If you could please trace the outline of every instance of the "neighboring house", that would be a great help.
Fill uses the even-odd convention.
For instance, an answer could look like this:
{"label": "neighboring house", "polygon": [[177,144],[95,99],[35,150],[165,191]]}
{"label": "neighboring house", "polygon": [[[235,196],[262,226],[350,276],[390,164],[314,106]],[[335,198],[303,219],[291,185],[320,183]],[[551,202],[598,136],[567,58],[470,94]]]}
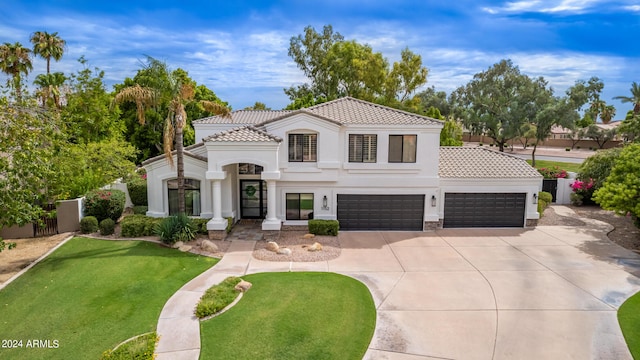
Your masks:
{"label": "neighboring house", "polygon": [[[306,226],[309,219],[338,219],[342,230],[421,230],[442,227],[521,227],[534,224],[539,217],[535,197],[541,188],[542,176],[522,159],[482,148],[439,147],[439,134],[444,124],[438,120],[347,97],[296,111],[262,111],[244,110],[233,112],[230,120],[216,116],[193,121],[197,139],[204,139],[199,143],[185,148],[186,204],[189,215],[210,218],[208,229],[214,232],[224,231],[227,217],[261,219],[263,230],[278,230],[284,227]],[[148,175],[149,209],[147,215],[159,217],[177,212],[177,193],[176,174],[162,155],[143,162]]]}

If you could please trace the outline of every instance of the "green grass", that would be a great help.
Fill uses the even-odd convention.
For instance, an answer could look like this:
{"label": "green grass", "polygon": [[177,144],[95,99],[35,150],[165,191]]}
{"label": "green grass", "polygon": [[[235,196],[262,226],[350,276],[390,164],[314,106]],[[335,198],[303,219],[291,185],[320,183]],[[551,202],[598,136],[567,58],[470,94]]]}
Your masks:
{"label": "green grass", "polygon": [[[545,167],[547,168],[555,166],[557,166],[560,168],[570,172],[578,172],[581,165],[581,164],[576,163],[560,162],[544,160],[536,160],[536,168],[541,168]],[[531,164],[531,160],[527,160],[528,163]]]}
{"label": "green grass", "polygon": [[618,318],[620,325],[622,331],[630,351],[634,359],[640,359],[640,291],[627,300],[618,310]]}
{"label": "green grass", "polygon": [[[98,359],[104,351],[133,336],[155,330],[160,312],[168,298],[185,283],[216,263],[215,259],[184,253],[148,242],[132,241],[108,241],[83,238],[78,237],[71,240],[8,286],[0,292],[0,339],[14,339],[24,341],[21,349],[0,349],[0,357],[7,359]],[[57,341],[59,347],[51,349],[26,348],[28,339]]]}
{"label": "green grass", "polygon": [[329,273],[315,273],[294,272],[290,273],[264,273],[245,276],[245,280],[254,285],[233,308],[219,316],[201,323],[201,359],[362,359],[373,335],[375,324],[375,308],[373,300],[366,286],[354,279],[341,275]]}
{"label": "green grass", "polygon": [[239,290],[235,290],[235,286],[242,280],[240,278],[231,276],[227,278],[219,284],[217,284],[208,289],[197,304],[195,314],[197,318],[202,318],[213,315],[219,312],[234,301],[239,294]]}

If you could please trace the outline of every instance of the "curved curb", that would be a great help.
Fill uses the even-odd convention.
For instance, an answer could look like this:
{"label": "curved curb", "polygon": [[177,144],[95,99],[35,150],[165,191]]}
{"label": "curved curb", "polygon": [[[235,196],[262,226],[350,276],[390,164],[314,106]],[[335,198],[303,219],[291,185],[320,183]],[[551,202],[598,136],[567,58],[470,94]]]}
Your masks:
{"label": "curved curb", "polygon": [[244,292],[240,292],[236,298],[229,304],[224,308],[218,312],[216,313],[203,318],[199,319],[200,323],[214,318],[221,315],[229,310],[238,303],[243,296]]}
{"label": "curved curb", "polygon": [[15,280],[38,263],[43,260],[60,247],[66,243],[66,242],[75,237],[75,234],[66,238],[54,247],[34,261],[31,264],[24,268],[5,282],[2,284],[0,284],[0,290],[4,289],[6,286]]}
{"label": "curved curb", "polygon": [[114,347],[111,351],[115,351],[116,350],[123,345],[138,338],[154,333],[154,331],[150,332],[149,332],[137,335],[123,341]]}

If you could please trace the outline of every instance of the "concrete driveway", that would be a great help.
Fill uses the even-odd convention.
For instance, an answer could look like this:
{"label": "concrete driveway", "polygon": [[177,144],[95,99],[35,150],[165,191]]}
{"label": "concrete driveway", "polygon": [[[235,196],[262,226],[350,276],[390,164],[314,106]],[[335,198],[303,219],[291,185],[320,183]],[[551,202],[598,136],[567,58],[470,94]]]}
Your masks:
{"label": "concrete driveway", "polygon": [[640,279],[630,273],[640,274],[640,256],[611,243],[605,236],[607,228],[577,228],[557,226],[541,226],[533,230],[518,229],[472,230],[442,230],[431,233],[415,232],[344,232],[339,235],[343,249],[340,257],[327,263],[328,271],[343,273],[363,281],[371,289],[378,312],[376,330],[365,359],[632,359],[615,317],[618,307],[630,296],[640,290]]}

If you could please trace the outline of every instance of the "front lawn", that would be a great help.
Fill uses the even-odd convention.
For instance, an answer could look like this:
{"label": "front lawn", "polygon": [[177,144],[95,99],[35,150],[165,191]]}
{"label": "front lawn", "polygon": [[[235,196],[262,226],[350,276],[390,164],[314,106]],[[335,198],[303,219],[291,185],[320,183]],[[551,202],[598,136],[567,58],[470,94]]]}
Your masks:
{"label": "front lawn", "polygon": [[290,273],[265,273],[243,276],[254,285],[232,309],[219,316],[201,323],[201,359],[362,359],[373,335],[375,327],[375,307],[371,295],[365,285],[354,279],[333,273],[294,272]]}
{"label": "front lawn", "polygon": [[[536,168],[551,168],[555,166],[559,167],[561,169],[565,170],[569,172],[579,172],[581,164],[577,163],[562,162],[543,160],[536,160]],[[526,161],[530,164],[532,163],[530,159]]]}
{"label": "front lawn", "polygon": [[[78,237],[71,240],[8,286],[0,292],[0,340],[13,339],[17,349],[0,348],[0,358],[9,359],[99,359],[104,351],[133,336],[155,330],[160,312],[167,300],[185,283],[216,263],[216,259],[184,253],[148,242],[134,241],[106,241]],[[34,342],[45,347],[35,349]]]}
{"label": "front lawn", "polygon": [[627,300],[618,310],[618,319],[624,336],[631,353],[634,359],[640,359],[640,291]]}

